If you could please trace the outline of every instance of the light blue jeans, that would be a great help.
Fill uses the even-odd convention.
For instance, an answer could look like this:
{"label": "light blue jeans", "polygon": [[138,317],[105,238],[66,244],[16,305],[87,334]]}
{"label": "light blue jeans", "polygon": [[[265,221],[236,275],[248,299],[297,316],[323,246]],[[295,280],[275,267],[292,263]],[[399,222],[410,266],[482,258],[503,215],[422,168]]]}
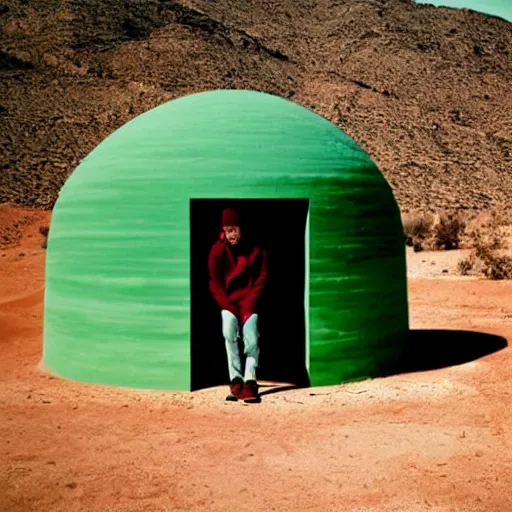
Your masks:
{"label": "light blue jeans", "polygon": [[239,323],[237,318],[232,312],[225,310],[221,310],[222,322],[222,330],[226,347],[230,380],[239,377],[246,381],[251,380],[256,380],[256,368],[258,367],[259,351],[258,340],[259,342],[258,321],[258,314],[252,314],[242,327],[242,333],[246,358],[245,372],[242,377],[242,368],[240,355],[238,346],[239,332]]}

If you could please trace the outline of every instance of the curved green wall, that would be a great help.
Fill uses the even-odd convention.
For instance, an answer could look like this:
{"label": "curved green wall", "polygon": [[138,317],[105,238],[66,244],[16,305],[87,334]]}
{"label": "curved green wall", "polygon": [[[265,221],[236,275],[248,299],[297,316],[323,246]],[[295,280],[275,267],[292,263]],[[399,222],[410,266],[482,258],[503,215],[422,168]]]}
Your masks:
{"label": "curved green wall", "polygon": [[306,198],[310,199],[309,232],[309,368],[312,385],[328,385],[359,378],[378,376],[393,369],[394,360],[399,356],[408,327],[405,249],[399,211],[388,183],[364,151],[337,127],[313,112],[281,98],[257,92],[220,90],[187,96],[162,105],[138,117],[117,130],[86,157],[65,184],[54,209],[47,248],[43,365],[59,375],[80,381],[140,388],[190,390],[190,363],[189,198]]}

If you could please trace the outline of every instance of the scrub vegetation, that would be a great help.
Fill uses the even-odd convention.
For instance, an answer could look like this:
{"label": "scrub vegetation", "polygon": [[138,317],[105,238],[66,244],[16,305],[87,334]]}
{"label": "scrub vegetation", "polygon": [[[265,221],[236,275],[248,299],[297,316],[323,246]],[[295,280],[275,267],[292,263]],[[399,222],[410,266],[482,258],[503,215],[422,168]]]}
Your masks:
{"label": "scrub vegetation", "polygon": [[508,250],[510,247],[511,223],[507,217],[505,210],[500,211],[496,210],[491,213],[475,214],[450,214],[442,213],[437,215],[431,214],[412,214],[404,215],[403,222],[405,240],[407,247],[412,247],[415,252],[441,250],[467,249],[471,252],[459,261],[457,268],[458,272],[463,275],[481,275],[493,280],[512,279],[512,257]]}

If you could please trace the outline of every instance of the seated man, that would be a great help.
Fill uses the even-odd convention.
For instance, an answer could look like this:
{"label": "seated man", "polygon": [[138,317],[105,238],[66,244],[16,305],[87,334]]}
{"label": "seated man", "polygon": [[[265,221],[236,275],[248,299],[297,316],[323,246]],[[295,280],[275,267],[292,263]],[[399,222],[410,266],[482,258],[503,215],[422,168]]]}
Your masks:
{"label": "seated man", "polygon": [[[266,250],[244,237],[238,212],[233,209],[224,209],[222,216],[222,231],[219,239],[213,245],[210,251],[208,265],[210,278],[209,285],[210,291],[215,301],[221,310],[222,328],[227,354],[230,382],[230,393],[226,399],[234,401],[242,399],[247,402],[259,401],[256,374],[259,353],[258,308],[266,283],[268,271]],[[239,330],[241,325],[246,359],[245,371],[242,376],[241,360],[238,346]]]}

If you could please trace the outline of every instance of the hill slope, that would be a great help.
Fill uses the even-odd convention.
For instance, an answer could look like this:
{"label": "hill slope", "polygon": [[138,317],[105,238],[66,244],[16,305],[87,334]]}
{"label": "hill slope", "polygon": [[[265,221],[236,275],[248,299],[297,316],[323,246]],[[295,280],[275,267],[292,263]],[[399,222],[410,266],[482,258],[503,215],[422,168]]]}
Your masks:
{"label": "hill slope", "polygon": [[512,200],[512,172],[510,168],[512,145],[512,23],[471,11],[437,8],[404,0],[246,0],[236,3],[225,0],[101,0],[3,0],[0,8],[0,201],[47,209],[52,207],[62,184],[83,157],[115,129],[142,112],[181,95],[216,88],[250,88],[284,96],[315,111],[335,122],[369,152],[391,183],[403,211],[469,208],[481,209]]}

